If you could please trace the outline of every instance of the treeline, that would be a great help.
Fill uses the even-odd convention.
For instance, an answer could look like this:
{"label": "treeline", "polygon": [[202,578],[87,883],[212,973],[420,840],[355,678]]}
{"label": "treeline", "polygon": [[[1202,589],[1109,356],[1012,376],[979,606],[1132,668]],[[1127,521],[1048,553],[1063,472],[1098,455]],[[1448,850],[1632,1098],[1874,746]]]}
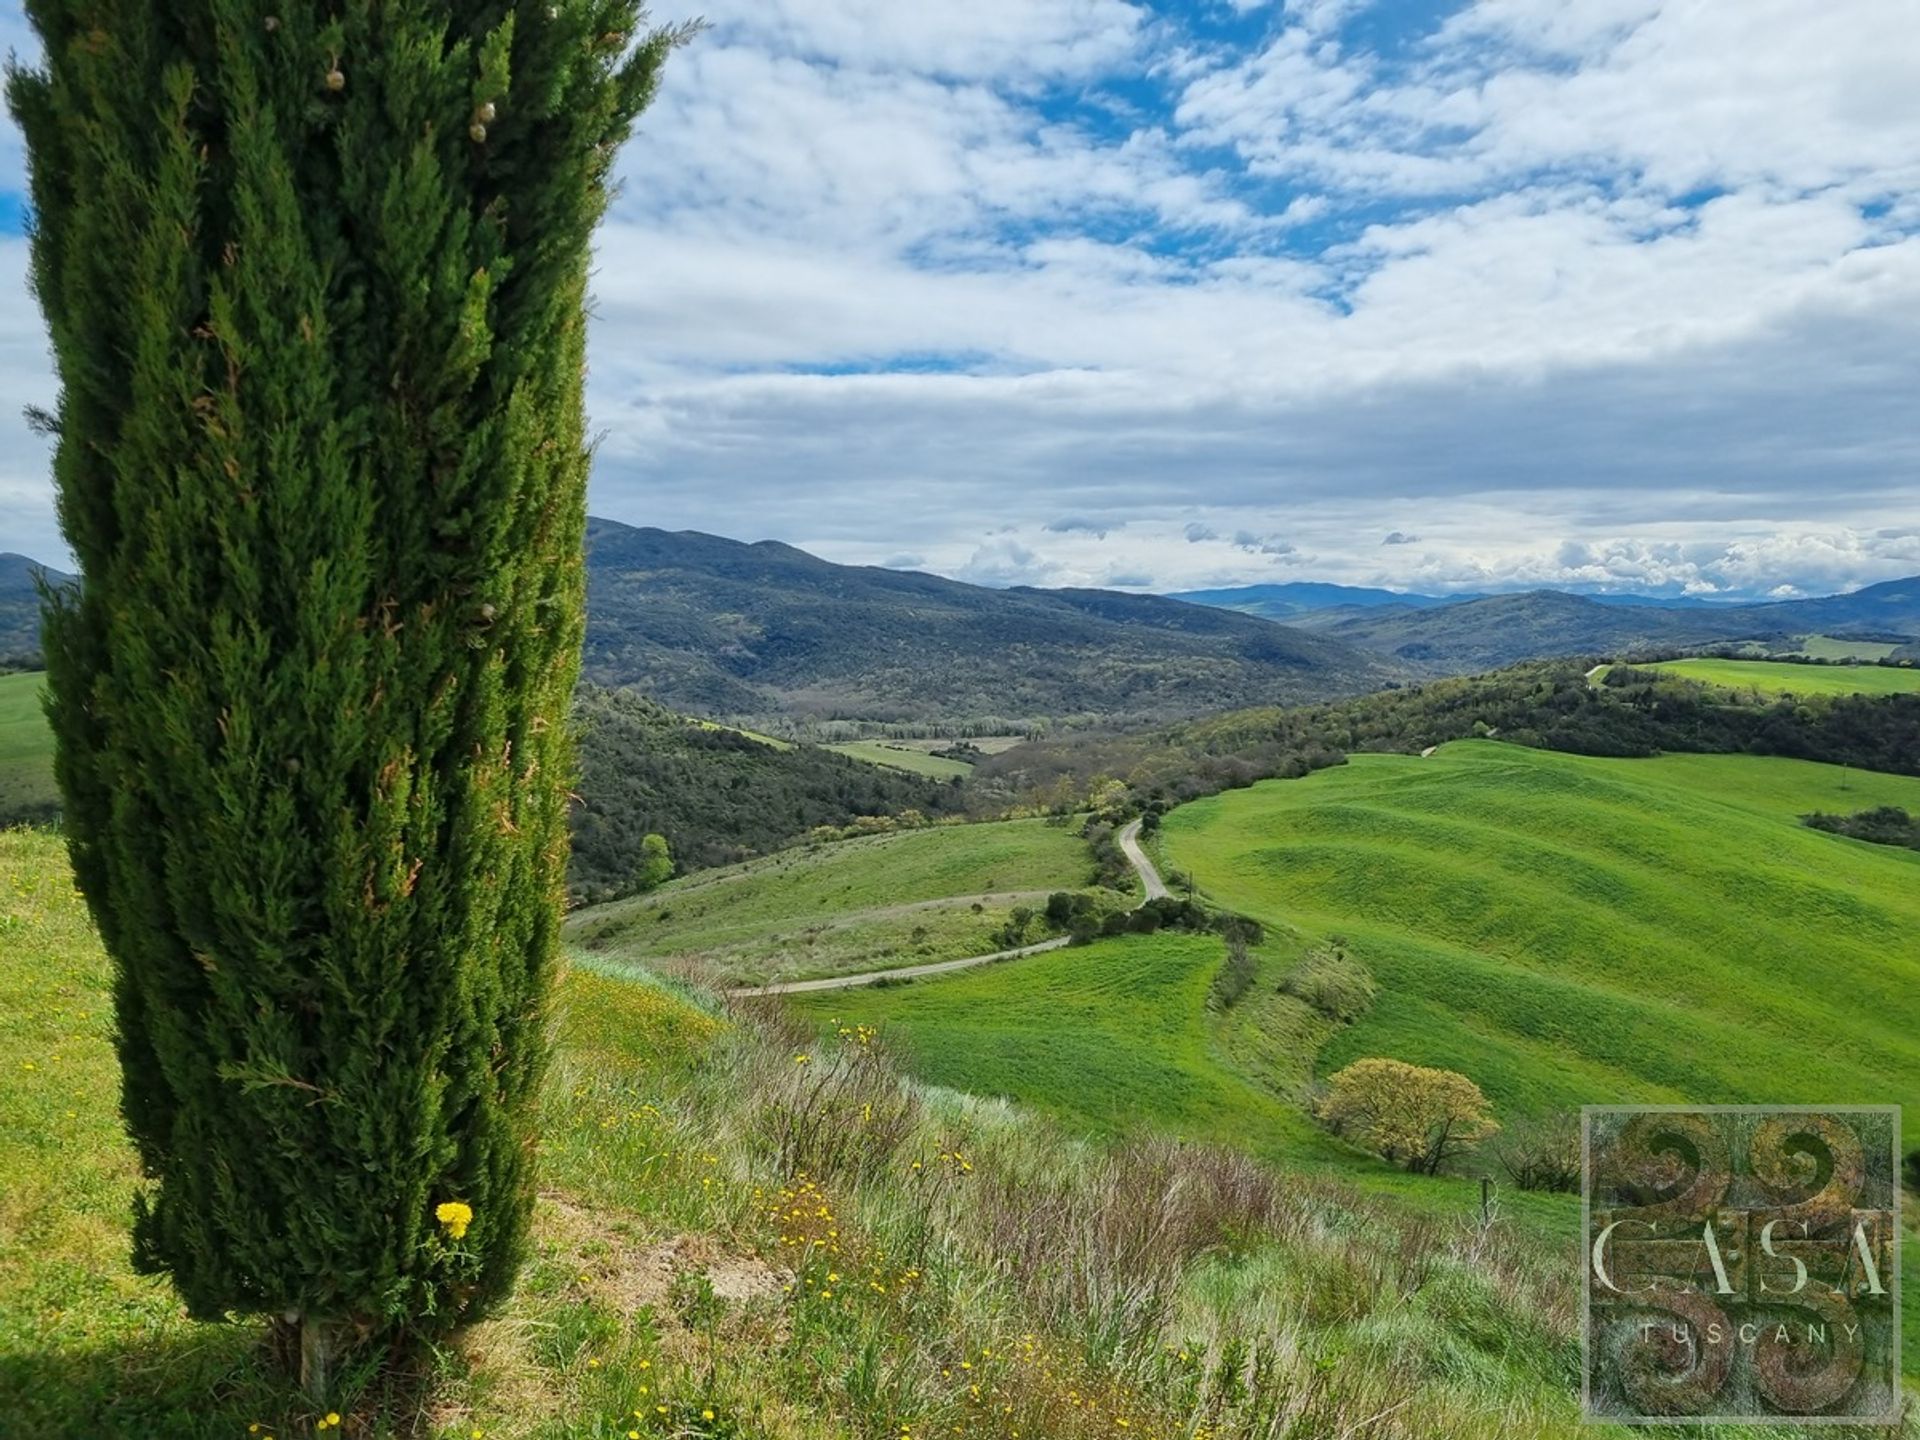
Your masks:
{"label": "treeline", "polygon": [[1815,829],[1872,843],[1898,846],[1920,850],[1920,818],[1897,806],[1884,806],[1843,815],[1815,812],[1801,816],[1803,824]]}
{"label": "treeline", "polygon": [[1667,751],[1786,756],[1894,773],[1920,774],[1920,694],[1769,699],[1684,681],[1668,673],[1615,665],[1598,686],[1587,681],[1591,659],[1530,662],[1476,677],[1444,679],[1340,702],[1284,709],[1242,710],[1145,734],[1084,736],[1028,743],[977,765],[970,788],[977,809],[1020,804],[1065,808],[1118,783],[1126,801],[1095,806],[1113,813],[1155,810],[1266,778],[1294,778],[1361,752],[1412,752],[1473,736],[1588,756],[1643,757]]}
{"label": "treeline", "polygon": [[591,902],[635,888],[648,833],[663,835],[682,871],[723,865],[776,849],[820,827],[839,829],[882,817],[937,818],[964,810],[963,791],[958,781],[942,781],[868,764],[809,745],[780,749],[732,730],[695,723],[631,691],[583,684],[575,697],[574,720],[579,733],[580,779],[573,815],[573,849],[570,884],[576,900]]}

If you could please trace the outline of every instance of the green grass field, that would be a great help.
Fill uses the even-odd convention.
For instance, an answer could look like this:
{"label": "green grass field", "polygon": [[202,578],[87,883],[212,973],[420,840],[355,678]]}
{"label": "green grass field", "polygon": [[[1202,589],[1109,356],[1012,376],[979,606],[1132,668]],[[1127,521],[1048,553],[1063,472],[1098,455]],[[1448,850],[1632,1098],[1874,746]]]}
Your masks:
{"label": "green grass field", "polygon": [[938,779],[963,777],[971,773],[972,766],[964,762],[936,756],[908,742],[895,742],[880,740],[861,740],[828,744],[824,748],[849,757]]}
{"label": "green grass field", "polygon": [[1427,759],[1371,754],[1299,781],[1271,782],[1193,803],[1168,816],[1164,852],[1219,902],[1276,925],[1344,935],[1381,985],[1371,1011],[1330,1040],[1319,1057],[1323,1072],[1365,1054],[1457,1069],[1476,1079],[1505,1114],[1625,1100],[1725,1102],[1920,1102],[1920,854],[1836,838],[1798,825],[1798,813],[1897,804],[1920,809],[1920,781],[1778,759],[1679,755],[1650,760],[1597,760],[1482,742],[1455,742]]}
{"label": "green grass field", "polygon": [[[1327,1180],[1267,1175],[1233,1158],[1148,1144],[1108,1153],[1024,1111],[903,1088],[861,1043],[795,1055],[785,1034],[731,1024],[652,983],[574,970],[560,984],[556,1059],[539,1115],[543,1171],[531,1255],[506,1309],[400,1374],[353,1366],[330,1403],[348,1440],[822,1440],[936,1435],[1151,1440],[1261,1433],[1284,1407],[1298,1435],[1368,1435],[1374,1440],[1570,1440],[1608,1433],[1580,1425],[1566,1381],[1578,1352],[1562,1295],[1570,1264],[1526,1233],[1432,1223]],[[299,1398],[271,1358],[264,1322],[192,1324],[165,1281],[131,1273],[126,1232],[138,1167],[119,1125],[108,968],[53,834],[0,831],[0,1431],[23,1440],[284,1440],[312,1434],[323,1410]],[[1122,943],[1076,953],[1083,1009],[1068,1018],[1106,1023],[1111,1055],[1083,1044],[1077,1070],[1119,1092],[1131,1057],[1200,1116],[1244,1100],[1205,1075],[1204,1044],[1180,1016],[1209,966],[1202,941]],[[1008,1014],[1009,1033],[1041,1030],[1043,1006]]]}
{"label": "green grass field", "polygon": [[1321,1153],[1327,1146],[1297,1111],[1220,1061],[1205,1002],[1224,950],[1217,936],[1172,933],[1116,938],[915,984],[799,995],[789,1003],[818,1021],[877,1026],[916,1076],[929,1083],[1034,1105],[1106,1134],[1147,1123],[1193,1136],[1245,1142],[1270,1155],[1299,1144]]}
{"label": "green grass field", "polygon": [[643,896],[582,910],[569,919],[568,938],[600,960],[682,972],[715,984],[753,984],[960,958],[999,949],[995,936],[1016,904],[1037,908],[1051,891],[1082,889],[1089,882],[1092,861],[1076,827],[1026,820],[935,827],[793,849],[727,869],[701,872]]}
{"label": "green grass field", "polygon": [[691,723],[703,729],[717,731],[722,730],[731,731],[776,750],[784,751],[793,749],[793,742],[781,739],[756,731],[739,727],[723,725],[717,722],[697,717],[689,717]]}
{"label": "green grass field", "polygon": [[0,674],[0,825],[11,819],[45,819],[57,807],[59,798],[52,774],[53,739],[41,708],[42,673]]}
{"label": "green grass field", "polygon": [[1901,693],[1920,693],[1920,667],[1902,668],[1873,665],[1843,666],[1820,666],[1753,660],[1697,658],[1661,662],[1647,667],[1701,683],[1767,695],[1819,696],[1853,694],[1883,695]]}
{"label": "green grass field", "polygon": [[1801,638],[1797,653],[1814,659],[1837,660],[1853,658],[1870,661],[1876,661],[1884,658],[1900,647],[1892,642],[1878,642],[1814,634]]}

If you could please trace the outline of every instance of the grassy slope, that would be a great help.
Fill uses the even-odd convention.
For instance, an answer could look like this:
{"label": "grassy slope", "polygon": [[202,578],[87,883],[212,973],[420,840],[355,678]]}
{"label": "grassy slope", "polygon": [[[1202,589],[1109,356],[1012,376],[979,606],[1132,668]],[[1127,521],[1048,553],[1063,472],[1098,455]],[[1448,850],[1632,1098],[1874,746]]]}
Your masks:
{"label": "grassy slope", "polygon": [[57,805],[58,795],[52,776],[53,739],[42,712],[40,697],[44,676],[38,673],[0,675],[0,820],[12,815],[28,816]]}
{"label": "grassy slope", "polygon": [[1223,1141],[1255,1141],[1254,1148],[1274,1154],[1286,1142],[1320,1148],[1319,1137],[1296,1111],[1220,1063],[1205,1010],[1208,990],[1223,953],[1217,937],[1165,933],[1106,940],[925,983],[791,997],[797,1009],[819,1020],[876,1025],[917,1076],[930,1083],[1029,1103],[1110,1134],[1144,1122]]}
{"label": "grassy slope", "polygon": [[825,748],[850,757],[922,775],[943,779],[969,775],[973,766],[964,762],[938,757],[918,748],[876,740],[862,740],[828,744]]}
{"label": "grassy slope", "polygon": [[1899,646],[1889,642],[1875,642],[1813,634],[1801,638],[1799,653],[1817,659],[1838,659],[1857,658],[1867,660],[1879,660],[1897,650]]}
{"label": "grassy slope", "polygon": [[923,829],[789,850],[747,864],[688,876],[648,895],[582,910],[569,920],[569,937],[599,959],[686,970],[708,979],[744,983],[849,972],[987,953],[1014,903],[1033,905],[1052,890],[1083,888],[1092,870],[1086,847],[1072,828],[1025,820]]}
{"label": "grassy slope", "polygon": [[1468,1072],[1507,1113],[1614,1100],[1920,1102],[1920,855],[1821,835],[1795,823],[1799,811],[1920,803],[1920,781],[1773,759],[1687,755],[1640,761],[1596,760],[1462,741],[1428,759],[1363,755],[1344,768],[1211,798],[1174,812],[1165,827],[1167,853],[1220,901],[1265,919],[1345,934],[1383,987],[1370,1013],[1327,1045],[1323,1069],[1372,1053]]}
{"label": "grassy slope", "polygon": [[[1584,1437],[1565,1384],[1574,1359],[1558,1258],[1496,1233],[1489,1250],[1457,1227],[1403,1224],[1375,1203],[1319,1182],[1268,1182],[1223,1160],[1150,1150],[1108,1159],[1015,1112],[937,1098],[903,1101],[884,1069],[797,1063],[779,1041],[733,1030],[658,988],[576,971],[562,983],[559,1054],[540,1117],[545,1166],[533,1254],[507,1311],[431,1357],[413,1386],[351,1373],[338,1400],[347,1440],[405,1436],[493,1440],[837,1440],[910,1434],[1150,1440],[1242,1432],[1283,1404],[1305,1434],[1365,1433],[1376,1440]],[[136,1166],[118,1128],[105,965],[52,835],[0,832],[0,1430],[24,1440],[220,1440],[308,1435],[317,1412],[291,1395],[265,1359],[261,1324],[190,1325],[164,1283],[128,1271],[124,1231]],[[1232,1361],[1260,1345],[1251,1392]],[[1020,1246],[1071,1265],[1021,1263]]]}
{"label": "grassy slope", "polygon": [[1920,692],[1920,670],[1871,665],[1849,666],[1816,666],[1776,662],[1699,658],[1669,661],[1646,667],[1672,673],[1687,679],[1737,690],[1754,690],[1767,695],[1789,694],[1804,696],[1855,694],[1879,695]]}

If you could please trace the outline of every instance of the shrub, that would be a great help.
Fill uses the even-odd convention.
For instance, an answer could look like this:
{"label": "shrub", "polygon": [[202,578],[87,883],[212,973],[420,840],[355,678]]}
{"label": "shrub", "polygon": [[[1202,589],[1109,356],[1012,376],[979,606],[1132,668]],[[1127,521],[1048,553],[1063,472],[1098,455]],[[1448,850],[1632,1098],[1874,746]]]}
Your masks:
{"label": "shrub", "polygon": [[1352,1023],[1370,1007],[1376,990],[1375,983],[1364,965],[1338,943],[1309,952],[1280,983],[1280,991],[1301,1000],[1329,1019],[1342,1024]]}
{"label": "shrub", "polygon": [[1582,1166],[1582,1140],[1577,1118],[1562,1112],[1545,1117],[1521,1122],[1506,1129],[1490,1147],[1493,1157],[1514,1185],[1526,1190],[1570,1193],[1580,1189]]}

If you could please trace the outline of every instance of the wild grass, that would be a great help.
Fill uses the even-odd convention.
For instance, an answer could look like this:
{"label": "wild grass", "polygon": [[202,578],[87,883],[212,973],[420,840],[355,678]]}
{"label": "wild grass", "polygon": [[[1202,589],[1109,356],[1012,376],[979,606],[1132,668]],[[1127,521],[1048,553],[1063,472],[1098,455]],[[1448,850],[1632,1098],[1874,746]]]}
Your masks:
{"label": "wild grass", "polygon": [[643,896],[582,910],[569,921],[569,936],[600,963],[665,969],[719,985],[748,985],[991,954],[1014,906],[1041,907],[1052,890],[1085,888],[1091,878],[1091,860],[1074,827],[1024,820],[935,827],[793,849],[742,865],[696,874]]}
{"label": "wild grass", "polygon": [[1920,692],[1920,669],[1872,665],[1810,665],[1754,660],[1698,658],[1666,661],[1644,667],[1706,684],[1768,696],[1882,695]]}
{"label": "wild grass", "polygon": [[53,740],[41,708],[41,692],[45,676],[39,673],[0,674],[0,825],[12,820],[50,819],[60,800],[52,773]]}
{"label": "wild grass", "polygon": [[[574,971],[561,989],[558,1054],[543,1112],[544,1187],[533,1250],[512,1304],[453,1344],[401,1368],[368,1362],[334,1402],[343,1436],[825,1440],[829,1437],[1251,1437],[1508,1440],[1608,1434],[1579,1425],[1573,1400],[1572,1257],[1499,1219],[1422,1218],[1330,1179],[1288,1175],[1229,1149],[1151,1137],[1089,1144],[1029,1110],[903,1083],[873,1033],[848,1025],[822,1037],[763,1011],[726,1015],[670,987]],[[319,1415],[289,1394],[256,1324],[190,1325],[162,1283],[127,1272],[124,1228],[135,1172],[115,1115],[104,962],[52,836],[0,834],[0,1270],[0,1430],[26,1440],[306,1436]]]}

